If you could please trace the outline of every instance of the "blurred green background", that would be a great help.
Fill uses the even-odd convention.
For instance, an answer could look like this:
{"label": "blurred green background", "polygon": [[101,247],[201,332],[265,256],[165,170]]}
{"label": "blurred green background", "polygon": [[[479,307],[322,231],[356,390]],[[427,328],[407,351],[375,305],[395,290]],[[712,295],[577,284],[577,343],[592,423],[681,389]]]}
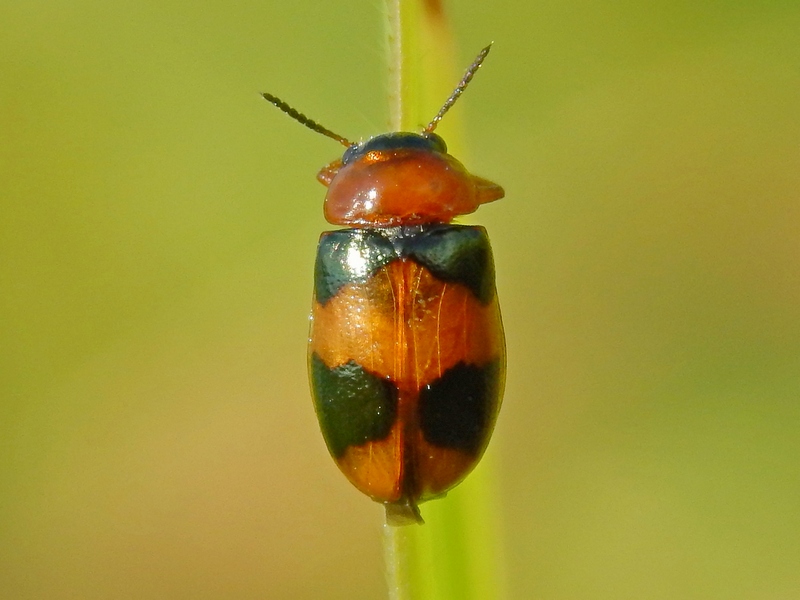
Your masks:
{"label": "blurred green background", "polygon": [[[307,391],[305,353],[311,274],[324,191],[313,175],[342,149],[289,120],[257,95],[270,90],[344,136],[357,138],[383,132],[388,118],[381,2],[73,2],[2,2],[0,15],[0,588],[3,599],[278,598],[370,599],[384,597],[379,527],[383,511],[353,490],[333,466],[320,437]],[[482,209],[471,221],[486,224],[494,242],[509,351],[508,392],[488,461],[496,466],[509,598],[564,599],[682,598],[787,599],[800,596],[800,5],[796,0],[687,2],[469,0],[448,4],[463,66],[491,39],[496,47],[461,104],[470,170],[504,184],[508,198]]]}

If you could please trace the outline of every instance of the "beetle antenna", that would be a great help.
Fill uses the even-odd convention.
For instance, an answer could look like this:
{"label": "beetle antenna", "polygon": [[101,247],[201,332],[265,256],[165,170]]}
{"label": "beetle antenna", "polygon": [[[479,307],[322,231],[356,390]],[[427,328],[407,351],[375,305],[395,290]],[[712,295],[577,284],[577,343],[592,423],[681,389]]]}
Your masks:
{"label": "beetle antenna", "polygon": [[298,111],[279,98],[269,93],[260,94],[269,102],[288,115],[303,125],[316,132],[324,135],[337,141],[348,148],[353,145],[349,140],[329,130],[313,120]]}
{"label": "beetle antenna", "polygon": [[461,81],[436,115],[423,131],[430,134],[435,129],[439,122],[465,90],[491,49],[492,43],[482,49],[465,73]]}

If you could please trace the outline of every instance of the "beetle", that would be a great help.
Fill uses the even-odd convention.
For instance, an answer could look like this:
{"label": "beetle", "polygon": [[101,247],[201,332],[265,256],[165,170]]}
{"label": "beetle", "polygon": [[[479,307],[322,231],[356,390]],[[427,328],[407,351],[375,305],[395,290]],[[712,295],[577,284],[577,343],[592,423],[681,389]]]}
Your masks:
{"label": "beetle", "polygon": [[451,224],[452,218],[474,212],[481,204],[503,198],[502,187],[471,173],[447,151],[446,143],[433,129],[462,93],[490,51],[484,47],[434,119],[419,133],[393,131],[354,144],[303,115],[275,96],[264,92],[263,97],[300,123],[347,146],[342,156],[319,171],[318,180],[328,188],[324,204],[325,220],[345,228],[322,233],[317,250],[308,360],[313,401],[324,440],[338,467],[357,489],[386,506],[387,523],[394,525],[423,522],[417,504],[445,494],[474,468],[487,446],[501,404],[505,373],[505,343],[495,284],[492,250],[484,227]]}

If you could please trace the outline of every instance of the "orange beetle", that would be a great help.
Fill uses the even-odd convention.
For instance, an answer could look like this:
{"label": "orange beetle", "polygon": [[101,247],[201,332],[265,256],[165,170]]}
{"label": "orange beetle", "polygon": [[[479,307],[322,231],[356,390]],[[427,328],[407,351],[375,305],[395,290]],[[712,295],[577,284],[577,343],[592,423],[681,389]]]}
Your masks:
{"label": "orange beetle", "polygon": [[469,173],[460,162],[447,153],[445,142],[432,131],[469,82],[490,49],[482,50],[441,110],[422,133],[397,132],[380,135],[356,145],[321,126],[268,93],[263,97],[303,124],[348,146],[342,157],[321,170],[317,178],[328,187],[324,211],[327,221],[347,228],[323,233],[318,246],[309,348],[310,378],[316,412],[327,447],[340,469],[358,489],[385,505],[389,524],[422,523],[417,504],[446,493],[469,473],[486,449],[501,403],[505,369],[504,337],[495,287],[492,253],[484,227],[451,225],[453,217],[474,212],[480,204],[504,197],[502,187]]}

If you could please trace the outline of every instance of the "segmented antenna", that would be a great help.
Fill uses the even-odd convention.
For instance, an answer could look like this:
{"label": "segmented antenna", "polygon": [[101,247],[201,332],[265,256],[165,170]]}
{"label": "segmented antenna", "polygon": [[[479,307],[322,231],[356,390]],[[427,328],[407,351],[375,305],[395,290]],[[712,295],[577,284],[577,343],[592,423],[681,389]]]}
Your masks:
{"label": "segmented antenna", "polygon": [[491,48],[492,44],[490,44],[481,51],[467,70],[461,81],[436,115],[423,131],[430,134],[436,127],[441,119],[452,106],[464,91],[470,82],[488,54]]}
{"label": "segmented antenna", "polygon": [[354,145],[349,140],[329,130],[290,106],[278,97],[268,93],[260,94],[269,102],[298,122],[312,130],[335,140],[347,147]]}

